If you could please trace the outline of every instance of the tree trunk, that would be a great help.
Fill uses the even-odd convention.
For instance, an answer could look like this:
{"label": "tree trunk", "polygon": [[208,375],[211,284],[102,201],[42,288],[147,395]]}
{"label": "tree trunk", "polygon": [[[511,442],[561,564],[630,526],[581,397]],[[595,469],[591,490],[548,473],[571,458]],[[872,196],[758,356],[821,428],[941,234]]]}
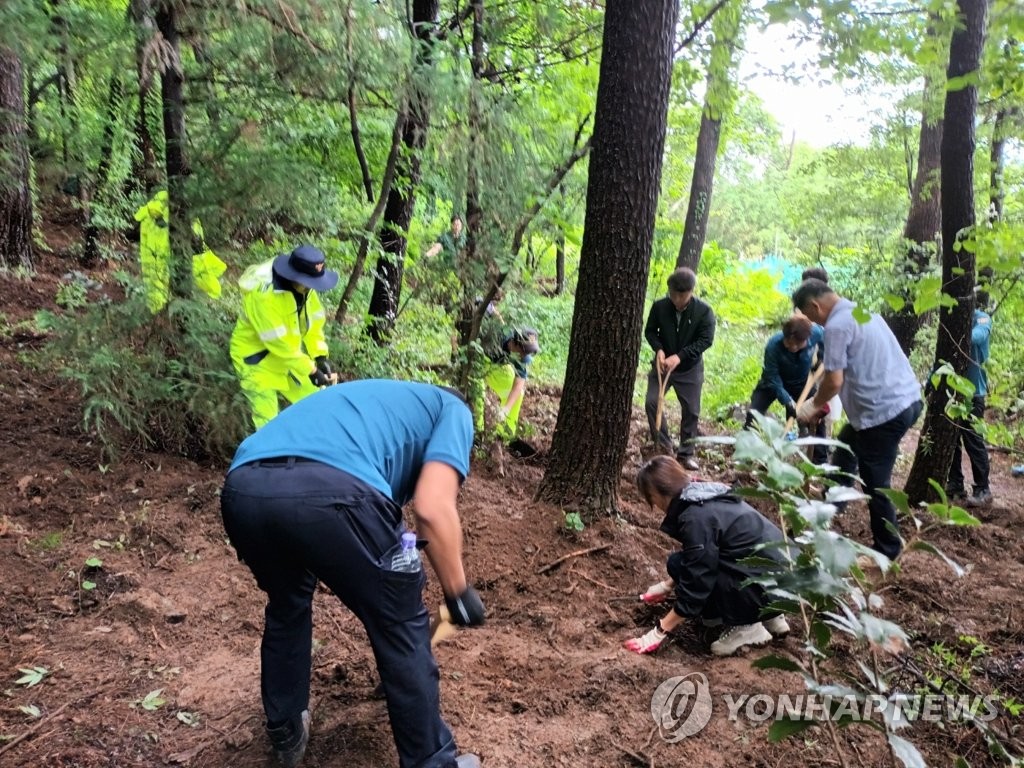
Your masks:
{"label": "tree trunk", "polygon": [[156,25],[168,48],[171,59],[161,73],[163,127],[165,144],[165,164],[168,183],[168,194],[171,253],[171,292],[174,296],[191,297],[193,283],[191,264],[191,237],[190,220],[185,192],[185,182],[190,172],[186,151],[186,138],[183,84],[183,72],[180,55],[180,39],[177,27],[177,9],[174,0],[161,0],[156,11]]}
{"label": "tree trunk", "polygon": [[369,307],[370,320],[367,331],[377,344],[384,345],[390,340],[399,307],[407,242],[406,235],[414,214],[415,202],[415,191],[420,179],[421,154],[426,142],[430,108],[428,92],[424,88],[423,78],[425,71],[432,66],[433,36],[439,12],[439,0],[413,0],[413,22],[417,44],[413,68],[409,111],[403,132],[402,141],[407,151],[400,156],[397,171],[400,181],[391,186],[379,235],[383,253],[377,262],[374,286]]}
{"label": "tree trunk", "polygon": [[731,73],[742,12],[742,4],[736,0],[721,7],[714,17],[715,41],[708,70],[705,100],[699,131],[683,237],[676,263],[677,267],[688,267],[694,271],[698,269],[705,241],[713,188],[717,156],[720,142],[722,117],[732,106]]}
{"label": "tree trunk", "polygon": [[32,268],[32,237],[33,215],[24,95],[24,78],[20,59],[12,49],[0,47],[0,266]]}
{"label": "tree trunk", "polygon": [[477,170],[478,150],[484,134],[482,109],[480,103],[481,95],[481,80],[483,76],[485,43],[483,34],[484,12],[484,0],[471,0],[470,7],[473,19],[471,49],[471,68],[473,76],[470,86],[467,126],[468,137],[466,203],[466,243],[463,263],[459,265],[463,282],[463,289],[456,326],[456,333],[460,349],[464,351],[455,384],[462,392],[469,392],[471,377],[476,358],[476,351],[471,344],[479,327],[479,323],[474,321],[474,307],[475,281],[470,280],[470,267],[475,265],[483,233],[483,211],[479,196],[479,186]]}
{"label": "tree trunk", "polygon": [[[957,300],[956,306],[941,309],[934,362],[947,361],[962,376],[967,368],[974,303],[975,265],[974,254],[965,248],[958,248],[958,238],[970,234],[975,223],[973,177],[973,159],[975,147],[975,118],[977,107],[977,88],[973,84],[947,91],[944,112],[944,124],[941,148],[941,193],[942,215],[943,291]],[[944,485],[953,455],[957,425],[944,412],[952,391],[943,380],[928,397],[928,409],[914,461],[905,489],[913,505],[936,496],[927,483],[930,478]],[[947,79],[961,78],[977,70],[985,38],[987,0],[957,0],[963,24],[952,35]]]}
{"label": "tree trunk", "polygon": [[[619,482],[630,431],[633,389],[639,360],[642,317],[658,199],[678,3],[673,0],[607,0],[584,231],[566,378],[547,470],[537,496],[561,507],[596,513],[610,513],[617,509]],[[609,300],[615,303],[615,322],[609,322]]]}
{"label": "tree trunk", "polygon": [[152,134],[149,112],[149,103],[152,86],[152,72],[153,64],[147,58],[147,48],[156,31],[152,15],[151,0],[130,0],[129,13],[134,24],[135,36],[135,60],[138,85],[138,99],[134,135],[133,173],[128,182],[131,186],[143,192],[147,199],[153,195],[160,183],[162,177],[159,169],[155,142]]}
{"label": "tree trunk", "polygon": [[566,285],[565,262],[566,240],[564,232],[560,230],[555,245],[555,258],[556,276],[554,292],[555,296],[561,295],[565,290]]}
{"label": "tree trunk", "polygon": [[94,266],[99,261],[99,250],[98,245],[99,229],[93,221],[91,209],[92,202],[106,184],[109,177],[116,127],[119,119],[121,104],[123,97],[123,86],[120,71],[116,70],[111,74],[108,97],[106,120],[100,150],[100,156],[96,172],[92,178],[83,182],[83,201],[86,205],[84,212],[85,221],[83,254],[81,258],[82,265],[86,267]]}
{"label": "tree trunk", "polygon": [[907,247],[901,280],[896,292],[904,299],[904,305],[897,311],[887,310],[883,315],[905,354],[910,356],[924,317],[914,311],[911,287],[927,269],[936,248],[941,225],[940,169],[943,124],[935,103],[938,98],[930,79],[926,77],[916,175],[912,187],[910,208],[903,235]]}
{"label": "tree trunk", "polygon": [[1004,108],[997,111],[994,122],[990,152],[989,221],[1000,221],[1003,215],[1005,191],[1004,184],[1005,162],[1005,146],[1007,138],[1009,110]]}

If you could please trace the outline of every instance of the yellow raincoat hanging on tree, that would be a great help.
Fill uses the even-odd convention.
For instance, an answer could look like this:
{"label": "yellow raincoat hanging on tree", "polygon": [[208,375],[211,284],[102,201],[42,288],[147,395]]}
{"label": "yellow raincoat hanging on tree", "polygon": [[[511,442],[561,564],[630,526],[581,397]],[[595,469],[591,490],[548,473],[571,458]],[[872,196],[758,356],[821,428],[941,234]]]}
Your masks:
{"label": "yellow raincoat hanging on tree", "polygon": [[[140,224],[140,257],[142,278],[146,294],[147,305],[152,314],[158,314],[166,305],[169,294],[170,266],[170,245],[168,192],[160,191],[136,212],[135,219]],[[219,298],[222,291],[219,279],[226,269],[226,265],[206,244],[201,223],[196,218],[191,226],[201,252],[192,256],[193,277],[197,287],[213,299]]]}

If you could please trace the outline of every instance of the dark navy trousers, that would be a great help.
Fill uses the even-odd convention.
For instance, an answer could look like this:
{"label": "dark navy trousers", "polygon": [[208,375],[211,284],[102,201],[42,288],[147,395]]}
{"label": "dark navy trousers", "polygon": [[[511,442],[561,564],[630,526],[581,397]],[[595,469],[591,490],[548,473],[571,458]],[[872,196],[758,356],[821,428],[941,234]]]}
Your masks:
{"label": "dark navy trousers", "polygon": [[421,597],[426,574],[390,571],[391,556],[399,549],[402,530],[401,508],[377,490],[345,472],[314,461],[285,458],[253,462],[234,469],[227,475],[221,501],[225,529],[234,547],[268,597],[261,651],[261,693],[269,728],[291,723],[300,728],[302,710],[308,709],[311,671],[312,601],[318,578],[363,622],[371,644],[387,700],[387,707],[401,768],[449,768],[455,765],[457,751],[451,732],[440,716],[438,669],[430,647],[428,613]]}
{"label": "dark navy trousers", "polygon": [[899,533],[896,509],[891,501],[878,491],[891,488],[892,471],[899,452],[900,441],[922,413],[923,402],[917,401],[893,418],[879,425],[858,431],[849,423],[842,428],[837,439],[848,445],[850,449],[838,448],[833,452],[833,461],[844,474],[839,481],[846,485],[853,485],[852,475],[859,473],[865,494],[869,495],[868,505],[873,542],[873,548],[891,559],[896,558],[902,550],[902,542]]}

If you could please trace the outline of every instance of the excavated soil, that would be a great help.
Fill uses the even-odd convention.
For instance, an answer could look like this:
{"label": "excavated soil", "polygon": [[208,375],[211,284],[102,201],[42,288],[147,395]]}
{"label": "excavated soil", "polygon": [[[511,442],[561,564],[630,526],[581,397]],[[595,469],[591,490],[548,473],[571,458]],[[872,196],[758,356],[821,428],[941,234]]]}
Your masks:
{"label": "excavated soil", "polygon": [[[25,364],[22,353],[43,344],[39,333],[14,326],[40,308],[52,308],[60,275],[70,269],[58,246],[38,264],[39,276],[31,281],[0,274],[0,309],[7,323],[0,340],[0,445],[4,458],[0,471],[0,766],[185,766],[208,768],[275,765],[263,731],[258,672],[263,601],[250,574],[227,543],[217,507],[224,468],[139,452],[110,467],[79,425],[81,413],[75,388]],[[637,413],[628,465],[622,470],[622,514],[567,534],[560,510],[531,501],[544,467],[508,459],[503,478],[489,459],[477,462],[460,498],[467,570],[490,610],[487,626],[461,632],[438,647],[444,713],[462,750],[480,753],[487,768],[571,766],[840,766],[827,733],[815,729],[777,745],[767,742],[767,723],[728,720],[722,694],[802,693],[804,684],[794,673],[754,670],[751,660],[772,651],[799,651],[796,637],[741,657],[713,660],[697,631],[686,627],[655,657],[639,657],[622,649],[622,641],[647,629],[660,611],[610,599],[633,594],[661,577],[670,542],[656,530],[660,519],[640,502],[631,485],[644,429]],[[1010,477],[1008,457],[993,453],[994,504],[979,528],[946,530],[931,538],[970,568],[966,577],[956,580],[939,560],[915,552],[905,558],[904,573],[884,586],[885,614],[913,632],[917,650],[938,642],[957,648],[961,635],[975,638],[988,648],[969,662],[970,686],[1024,699],[1024,518],[1021,501],[1024,481]],[[304,764],[310,768],[398,765],[382,700],[374,696],[377,677],[363,628],[333,596],[321,588],[316,597],[312,703],[313,734]],[[706,674],[715,702],[710,724],[699,733],[671,744],[658,734],[650,711],[652,695],[663,680],[691,672]],[[912,736],[932,765],[950,765],[954,754],[965,754],[972,766],[997,764],[972,728],[917,726]],[[838,733],[849,764],[892,764],[881,738],[865,728]],[[523,417],[536,425],[540,448],[546,447],[557,407],[557,392],[534,392]],[[854,506],[840,521],[847,534],[867,540],[866,511]],[[732,480],[720,457],[706,455],[704,475]],[[34,666],[48,671],[33,687],[15,681]],[[425,597],[429,606],[438,604],[439,592],[432,582]],[[601,547],[545,569],[560,556]],[[1018,728],[1020,723],[1003,718],[1001,728]],[[903,447],[912,452],[916,434]]]}

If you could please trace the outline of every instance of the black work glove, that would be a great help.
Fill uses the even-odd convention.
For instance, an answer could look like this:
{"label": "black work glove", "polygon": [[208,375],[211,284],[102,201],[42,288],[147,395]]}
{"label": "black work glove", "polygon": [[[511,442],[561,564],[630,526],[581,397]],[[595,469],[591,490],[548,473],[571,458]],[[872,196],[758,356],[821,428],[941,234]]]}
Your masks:
{"label": "black work glove", "polygon": [[318,356],[315,360],[316,367],[319,372],[328,377],[330,377],[333,371],[329,362],[326,356]]}
{"label": "black work glove", "polygon": [[332,383],[331,379],[328,374],[323,373],[318,367],[318,369],[309,374],[310,381],[317,387],[328,386]]}
{"label": "black work glove", "polygon": [[784,405],[787,420],[797,418],[797,412],[795,404],[792,400]]}
{"label": "black work glove", "polygon": [[449,612],[453,624],[461,626],[475,626],[482,625],[485,621],[485,608],[477,591],[472,586],[468,586],[462,594],[455,597],[445,596],[445,604]]}

